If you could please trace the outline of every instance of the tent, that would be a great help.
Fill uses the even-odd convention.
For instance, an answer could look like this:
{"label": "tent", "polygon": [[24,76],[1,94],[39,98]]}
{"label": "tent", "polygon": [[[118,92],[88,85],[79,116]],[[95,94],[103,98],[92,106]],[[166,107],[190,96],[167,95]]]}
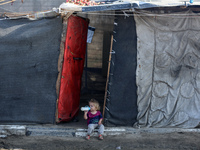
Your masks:
{"label": "tent", "polygon": [[[108,79],[104,106],[104,117],[105,125],[110,126],[132,125],[135,127],[173,127],[190,128],[195,127],[199,124],[200,118],[199,114],[198,75],[199,77],[198,68],[198,43],[199,7],[195,5],[188,6],[186,3],[181,5],[173,5],[166,7],[166,5],[149,5],[143,2],[142,7],[144,10],[134,8],[132,16],[129,11],[124,11],[123,18],[116,14],[116,18],[114,23],[113,40],[110,54]],[[125,3],[124,7],[130,8],[132,6]],[[89,11],[89,8],[82,8],[82,11]],[[105,8],[97,7],[90,10],[101,9]],[[116,9],[112,4],[109,9]]]}
{"label": "tent", "polygon": [[[179,3],[168,4],[158,3],[130,2],[119,2],[115,3],[96,6],[81,6],[69,7],[65,4],[60,6],[60,12],[63,16],[66,12],[74,13],[116,10],[110,52],[110,57],[108,65],[108,72],[103,111],[104,119],[105,126],[123,126],[146,127],[173,127],[190,128],[195,127],[200,123],[199,102],[199,75],[198,71],[199,58],[198,43],[199,35],[198,31],[199,19],[199,4]],[[25,32],[21,29],[17,35],[13,36],[9,34],[7,41],[1,42],[2,63],[7,63],[9,67],[4,67],[3,71],[0,75],[3,80],[1,80],[1,115],[4,116],[1,122],[16,122],[51,123],[55,122],[56,100],[59,96],[61,82],[57,81],[57,97],[53,87],[57,76],[62,79],[61,70],[56,70],[57,61],[60,56],[58,51],[60,40],[55,41],[49,40],[37,40],[41,47],[45,50],[37,52],[39,60],[30,59],[29,54],[24,52],[32,48],[36,51],[40,49],[33,43],[34,35],[38,38],[36,33],[44,33],[37,31],[43,25],[42,22],[51,22],[58,23],[57,27],[59,32],[53,33],[55,31],[46,32],[49,38],[56,36],[54,39],[60,39],[62,24],[58,21],[52,21],[60,18],[54,18],[49,20],[47,19],[34,21],[35,24],[41,25],[39,28],[34,28]],[[15,29],[24,26],[16,20],[5,20],[3,21],[15,23],[15,28],[9,28],[9,31],[17,31]],[[16,40],[14,36],[19,36],[18,40],[24,38],[20,44],[17,40],[18,47],[12,43]],[[5,55],[8,50],[13,50],[14,57],[9,60],[10,52]],[[45,64],[41,62],[48,56],[49,58]],[[8,27],[8,25],[1,24],[1,29]],[[1,30],[2,37],[8,34]],[[15,65],[21,65],[20,71]],[[75,108],[70,107],[72,111],[76,112]],[[31,88],[26,88],[28,82]],[[29,25],[33,23],[28,19]],[[32,41],[29,42],[29,34]],[[13,68],[10,68],[11,64],[14,64]],[[38,72],[42,72],[39,78]],[[56,28],[53,24],[51,29]],[[23,22],[28,20],[20,19]],[[33,53],[32,58],[37,54]],[[45,39],[42,35],[40,39]],[[20,48],[21,53],[17,52]],[[64,41],[61,40],[61,46]],[[71,118],[72,113],[69,113]],[[34,18],[38,17],[36,14]]]}
{"label": "tent", "polygon": [[[80,17],[69,14],[69,16],[66,15],[63,19],[57,15],[57,13],[53,11],[41,12],[28,16],[23,14],[19,15],[8,13],[9,19],[4,18],[1,20],[0,31],[1,46],[0,50],[1,54],[1,62],[2,70],[0,75],[1,79],[0,101],[2,110],[0,112],[1,116],[0,123],[13,124],[49,123],[54,124],[59,117],[59,121],[68,121],[74,117],[78,113],[81,87],[81,78],[83,70],[86,46],[88,23],[88,19],[84,19]],[[67,26],[64,25],[67,20]]]}
{"label": "tent", "polygon": [[[183,6],[169,7],[158,7],[143,9],[135,9],[131,21],[128,20],[131,18],[122,19],[118,16],[115,25],[115,31],[113,35],[113,45],[112,49],[115,53],[111,53],[110,72],[105,108],[105,123],[110,126],[127,125],[131,124],[135,127],[169,127],[192,128],[197,127],[200,121],[199,109],[200,105],[199,92],[199,73],[198,69],[199,59],[199,30],[198,28],[200,19],[199,16],[199,6],[187,7]],[[136,79],[137,88],[134,86],[134,79]],[[131,28],[126,24],[132,24],[132,28]],[[137,114],[137,119],[134,118]],[[135,93],[137,89],[137,96]]]}

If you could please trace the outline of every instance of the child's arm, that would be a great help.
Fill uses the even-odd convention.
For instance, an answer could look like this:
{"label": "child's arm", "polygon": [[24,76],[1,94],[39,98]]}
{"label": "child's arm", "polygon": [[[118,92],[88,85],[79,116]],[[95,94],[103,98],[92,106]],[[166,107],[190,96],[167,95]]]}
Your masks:
{"label": "child's arm", "polygon": [[98,123],[100,126],[102,124],[102,120],[104,119],[101,118]]}
{"label": "child's arm", "polygon": [[88,111],[84,111],[84,119],[87,120],[88,119],[87,115]]}
{"label": "child's arm", "polygon": [[101,119],[99,120],[98,125],[101,125],[103,120],[103,119],[101,112],[99,118]]}

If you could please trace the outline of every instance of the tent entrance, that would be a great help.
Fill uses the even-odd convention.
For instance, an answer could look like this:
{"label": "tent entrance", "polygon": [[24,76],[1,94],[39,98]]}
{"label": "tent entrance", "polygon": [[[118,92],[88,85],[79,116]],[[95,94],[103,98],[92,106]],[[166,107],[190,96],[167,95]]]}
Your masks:
{"label": "tent entrance", "polygon": [[[74,101],[69,105],[69,103],[67,102],[66,107],[71,107],[66,109],[70,112],[66,115],[68,115],[69,120],[66,119],[62,121],[59,120],[59,106],[63,106],[60,104],[58,99],[58,105],[56,118],[56,122],[67,122],[66,126],[67,125],[71,126],[79,126],[86,125],[86,121],[84,120],[83,119],[83,112],[81,112],[79,108],[83,106],[88,105],[88,101],[92,98],[94,98],[99,101],[101,108],[101,112],[103,112],[103,105],[104,101],[105,89],[107,70],[108,61],[107,59],[109,55],[110,43],[108,45],[108,41],[110,41],[111,34],[111,31],[101,31],[104,29],[99,29],[92,17],[88,17],[90,20],[90,25],[95,27],[97,29],[96,30],[91,43],[87,43],[87,46],[85,56],[84,68],[81,79],[81,83],[77,84],[81,85],[79,93],[80,93],[80,101],[76,100],[75,112],[73,116],[69,116],[72,113],[69,113],[75,110],[71,106],[73,105]],[[62,66],[62,70],[61,68],[59,74],[58,79],[61,79],[61,81],[57,80],[57,93],[61,94],[60,93],[61,89],[59,89],[59,83],[61,83],[61,87],[62,87],[62,71],[64,63],[65,59],[62,65],[62,60],[63,56],[59,56],[61,60],[59,60],[58,66]],[[64,18],[64,19],[63,23],[67,30],[69,25],[68,20]],[[63,97],[66,97],[66,101],[67,101],[69,101],[67,97],[68,94]],[[65,47],[66,51],[66,46],[62,46],[61,47],[61,48]],[[113,27],[113,23],[109,25]],[[62,51],[61,54],[66,55]],[[86,17],[82,16],[84,17],[82,18],[88,18]],[[64,35],[65,31],[63,30]],[[62,114],[66,114],[66,112],[65,113]],[[76,95],[78,94],[77,92]]]}
{"label": "tent entrance", "polygon": [[[95,27],[95,32],[91,43],[87,43],[87,47],[86,60],[84,69],[82,77],[81,88],[80,103],[79,108],[88,104],[88,102],[92,97],[99,101],[101,108],[101,112],[105,115],[104,122],[105,126],[132,126],[136,122],[137,112],[137,91],[135,78],[136,67],[137,63],[136,59],[137,55],[136,46],[137,40],[136,35],[135,24],[133,15],[128,18],[124,18],[121,14],[117,15],[115,11],[112,11],[113,15],[106,15],[106,12],[99,12],[95,15],[89,13],[87,14],[76,14],[82,17],[89,18],[90,22],[89,26]],[[75,126],[82,127],[86,126],[86,122],[83,118],[83,114],[80,110],[76,118],[67,124]],[[111,59],[108,57],[112,55]],[[78,122],[72,122],[78,120]],[[101,15],[103,16],[101,19]]]}

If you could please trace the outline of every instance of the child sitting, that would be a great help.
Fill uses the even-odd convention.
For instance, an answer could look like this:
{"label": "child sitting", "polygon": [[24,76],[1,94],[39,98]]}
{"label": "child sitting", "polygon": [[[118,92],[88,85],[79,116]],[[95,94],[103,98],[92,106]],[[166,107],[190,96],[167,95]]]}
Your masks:
{"label": "child sitting", "polygon": [[104,125],[102,123],[103,118],[101,113],[100,111],[100,107],[98,101],[94,99],[92,99],[89,101],[89,105],[90,109],[89,111],[84,111],[84,119],[88,120],[87,121],[88,129],[86,139],[89,140],[90,138],[90,136],[93,130],[98,127],[99,139],[102,140],[103,140],[103,136],[102,135],[104,131]]}

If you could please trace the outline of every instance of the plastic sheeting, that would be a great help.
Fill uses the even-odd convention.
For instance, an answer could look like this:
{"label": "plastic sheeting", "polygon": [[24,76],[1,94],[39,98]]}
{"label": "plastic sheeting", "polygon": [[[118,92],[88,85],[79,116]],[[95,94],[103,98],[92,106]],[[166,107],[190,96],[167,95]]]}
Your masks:
{"label": "plastic sheeting", "polygon": [[200,54],[199,50],[200,48],[199,44],[200,34],[200,18],[198,13],[193,13],[191,10],[182,12],[173,13],[151,14],[151,12],[140,10],[135,16],[137,34],[138,38],[137,41],[137,48],[138,52],[137,59],[137,75],[136,77],[138,89],[138,125],[141,127],[174,127],[191,128],[197,126],[200,121]]}
{"label": "plastic sheeting", "polygon": [[137,40],[136,35],[135,22],[133,18],[132,13],[130,13],[130,17],[125,17],[120,15],[116,15],[116,19],[114,20],[113,43],[111,55],[109,78],[108,88],[107,95],[105,111],[105,117],[104,122],[106,126],[132,126],[136,122],[137,114],[137,96],[136,77],[137,55]]}
{"label": "plastic sheeting", "polygon": [[63,121],[69,121],[74,117],[76,116],[79,110],[80,97],[81,83],[81,79],[83,71],[84,65],[85,56],[88,26],[89,21],[80,17],[71,15],[68,19],[67,28],[66,39],[64,55],[64,59],[61,78],[60,85],[60,89],[58,103],[58,117],[60,122]]}
{"label": "plastic sheeting", "polygon": [[55,89],[57,76],[57,68],[62,27],[62,22],[61,18],[54,18],[50,19],[44,19],[35,21],[31,21],[27,19],[7,20],[0,21],[0,69],[1,67],[0,76],[0,122],[3,123],[25,124],[34,123],[54,123],[55,119],[56,101],[57,98]]}

